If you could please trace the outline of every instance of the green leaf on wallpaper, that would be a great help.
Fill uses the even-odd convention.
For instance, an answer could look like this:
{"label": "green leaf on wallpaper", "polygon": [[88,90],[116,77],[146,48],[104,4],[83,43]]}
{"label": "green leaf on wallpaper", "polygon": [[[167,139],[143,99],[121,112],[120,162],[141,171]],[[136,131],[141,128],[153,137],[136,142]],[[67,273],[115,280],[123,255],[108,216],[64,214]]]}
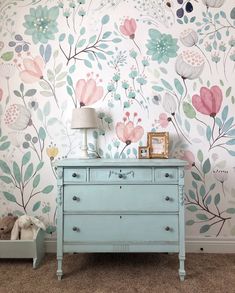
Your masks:
{"label": "green leaf on wallpaper", "polygon": [[205,204],[206,202],[207,206],[211,203],[212,199],[212,196],[210,194],[206,199]]}
{"label": "green leaf on wallpaper", "polygon": [[235,139],[230,139],[232,140],[229,140],[225,143],[228,145],[235,145]]}
{"label": "green leaf on wallpaper", "polygon": [[86,31],[85,27],[82,27],[80,30],[80,35],[84,35]]}
{"label": "green leaf on wallpaper", "polygon": [[206,190],[204,185],[201,185],[199,192],[200,192],[201,197],[204,197],[206,193]]}
{"label": "green leaf on wallpaper", "polygon": [[90,61],[86,60],[84,60],[84,65],[88,67],[88,68],[92,68],[92,65]]}
{"label": "green leaf on wallpaper", "polygon": [[233,123],[234,119],[234,117],[230,117],[225,123],[223,127],[223,132],[225,132],[229,130]]}
{"label": "green leaf on wallpaper", "polygon": [[37,112],[37,116],[40,121],[43,121],[43,116],[42,112],[40,108],[38,108]]}
{"label": "green leaf on wallpaper", "polygon": [[204,233],[208,231],[209,230],[211,226],[209,225],[203,225],[200,229],[200,233]]}
{"label": "green leaf on wallpaper", "polygon": [[190,103],[184,102],[183,104],[183,108],[184,114],[185,114],[187,118],[192,119],[194,119],[196,116],[196,112],[192,106],[193,105],[188,104]]}
{"label": "green leaf on wallpaper", "polygon": [[204,174],[207,174],[211,169],[211,164],[209,158],[203,163],[203,169],[202,167]]}
{"label": "green leaf on wallpaper", "polygon": [[235,129],[233,129],[229,131],[225,134],[228,136],[235,136]]}
{"label": "green leaf on wallpaper", "polygon": [[196,222],[193,220],[188,220],[187,222],[186,220],[186,225],[188,225],[189,226],[194,224]]}
{"label": "green leaf on wallpaper", "polygon": [[55,84],[56,89],[57,88],[59,88],[65,85],[66,83],[66,81],[62,81]]}
{"label": "green leaf on wallpaper", "polygon": [[106,56],[102,53],[100,52],[96,52],[96,54],[99,59],[106,60]]}
{"label": "green leaf on wallpaper", "polygon": [[8,166],[4,161],[0,160],[0,168],[2,169],[3,173],[10,174],[11,174],[10,168]]}
{"label": "green leaf on wallpaper", "polygon": [[55,78],[55,76],[52,70],[48,69],[47,72],[47,76],[50,82],[54,82]]}
{"label": "green leaf on wallpaper", "polygon": [[8,141],[9,142],[5,142],[0,145],[0,151],[4,151],[5,150],[10,146],[10,142]]}
{"label": "green leaf on wallpaper", "polygon": [[115,38],[111,40],[113,41],[111,42],[116,43],[120,43],[122,40],[119,38]]}
{"label": "green leaf on wallpaper", "polygon": [[16,199],[14,195],[8,192],[6,192],[4,191],[3,193],[5,197],[8,201],[15,202],[16,202]]}
{"label": "green leaf on wallpaper", "polygon": [[33,173],[33,163],[30,163],[27,167],[25,171],[24,178],[24,182],[25,182],[30,179]]}
{"label": "green leaf on wallpaper", "polygon": [[[9,136],[3,136],[0,138],[0,142],[4,142],[8,137]],[[0,134],[0,136],[1,136],[1,135]]]}
{"label": "green leaf on wallpaper", "polygon": [[230,214],[235,214],[235,208],[230,208],[226,209],[226,212]]}
{"label": "green leaf on wallpaper", "polygon": [[98,36],[94,35],[90,37],[88,43],[91,44],[96,42],[97,37]]}
{"label": "green leaf on wallpaper", "polygon": [[198,160],[201,162],[203,161],[203,154],[201,150],[198,150],[197,155]]}
{"label": "green leaf on wallpaper", "polygon": [[63,66],[63,63],[58,64],[55,68],[55,74],[58,74],[61,70]]}
{"label": "green leaf on wallpaper", "polygon": [[39,162],[39,163],[36,168],[36,171],[34,172],[37,172],[43,167],[44,163],[45,162]]}
{"label": "green leaf on wallpaper", "polygon": [[41,140],[45,140],[46,136],[46,133],[43,127],[40,127],[39,130],[39,137]]}
{"label": "green leaf on wallpaper", "polygon": [[221,128],[223,124],[220,118],[216,117],[215,120],[215,121],[219,128]]}
{"label": "green leaf on wallpaper", "polygon": [[39,85],[45,90],[50,90],[50,88],[49,84],[42,80],[40,82],[39,80]]}
{"label": "green leaf on wallpaper", "polygon": [[33,184],[33,188],[35,188],[39,185],[40,181],[40,174],[38,174],[34,177]]}
{"label": "green leaf on wallpaper", "polygon": [[196,19],[195,15],[194,17],[191,17],[190,19],[190,23],[193,23]]}
{"label": "green leaf on wallpaper", "polygon": [[229,150],[227,150],[228,152],[231,156],[235,156],[235,151]]}
{"label": "green leaf on wallpaper", "polygon": [[222,119],[224,122],[227,118],[228,114],[228,106],[225,106],[222,112]]}
{"label": "green leaf on wallpaper", "polygon": [[36,89],[30,89],[26,91],[25,96],[30,97],[35,95],[37,91]]}
{"label": "green leaf on wallpaper", "polygon": [[50,126],[58,122],[58,119],[54,117],[53,117],[49,119],[48,118],[47,125]]}
{"label": "green leaf on wallpaper", "polygon": [[174,84],[176,89],[181,96],[183,95],[184,89],[180,81],[176,78],[174,80]]}
{"label": "green leaf on wallpaper", "polygon": [[1,179],[4,183],[8,184],[13,183],[13,181],[10,177],[6,176],[0,176],[0,181]]}
{"label": "green leaf on wallpaper", "polygon": [[22,94],[17,90],[15,90],[13,91],[16,96],[18,97],[22,97]]}
{"label": "green leaf on wallpaper", "polygon": [[12,60],[12,59],[14,55],[15,54],[11,51],[7,51],[9,52],[5,52],[5,53],[1,55],[1,57],[3,60],[4,61],[8,61]]}
{"label": "green leaf on wallpaper", "polygon": [[208,217],[204,214],[196,214],[196,217],[200,220],[208,220]]}
{"label": "green leaf on wallpaper", "polygon": [[40,94],[46,97],[50,97],[54,95],[53,94],[51,91],[40,91]]}
{"label": "green leaf on wallpaper", "polygon": [[214,189],[216,186],[216,184],[214,182],[210,187],[210,191]]}
{"label": "green leaf on wallpaper", "polygon": [[41,202],[42,201],[40,201],[36,202],[33,206],[32,211],[34,212],[40,208]]}
{"label": "green leaf on wallpaper", "polygon": [[17,163],[14,161],[13,164],[13,173],[15,178],[18,183],[22,182],[21,181],[21,172],[19,167]]}
{"label": "green leaf on wallpaper", "polygon": [[57,76],[56,77],[56,81],[59,81],[62,80],[65,76],[66,78],[67,72],[62,72]]}
{"label": "green leaf on wallpaper", "polygon": [[106,55],[113,55],[115,53],[112,51],[106,51]]}
{"label": "green leaf on wallpaper", "polygon": [[71,96],[73,96],[73,92],[71,88],[72,87],[67,86],[66,89],[67,89],[67,93]]}
{"label": "green leaf on wallpaper", "polygon": [[23,155],[22,160],[22,165],[26,165],[30,160],[31,156],[31,152],[29,151]]}
{"label": "green leaf on wallpaper", "polygon": [[214,204],[217,206],[220,201],[220,195],[221,194],[217,193],[214,198]]}
{"label": "green leaf on wallpaper", "polygon": [[161,79],[161,81],[165,88],[169,89],[169,90],[173,91],[173,90],[172,86],[166,81],[167,80]]}
{"label": "green leaf on wallpaper", "polygon": [[220,14],[222,18],[226,18],[226,15],[224,11],[220,11]]}
{"label": "green leaf on wallpaper", "polygon": [[212,132],[210,126],[207,126],[206,131],[206,136],[208,141],[210,142],[212,136]]}
{"label": "green leaf on wallpaper", "polygon": [[102,18],[101,23],[104,25],[108,23],[110,18],[109,15],[104,15]]}
{"label": "green leaf on wallpaper", "polygon": [[190,198],[194,200],[196,199],[196,196],[193,190],[190,189],[188,193],[189,193]]}
{"label": "green leaf on wallpaper", "polygon": [[76,48],[79,48],[84,46],[86,42],[86,39],[82,39],[76,44]]}
{"label": "green leaf on wallpaper", "polygon": [[155,91],[160,92],[164,90],[164,88],[156,85],[156,86],[151,87],[155,90]]}
{"label": "green leaf on wallpaper", "polygon": [[112,32],[108,31],[107,31],[103,34],[102,39],[106,39],[111,36]]}
{"label": "green leaf on wallpaper", "polygon": [[196,173],[195,172],[191,172],[192,175],[194,179],[198,181],[202,181],[201,177]]}
{"label": "green leaf on wallpaper", "polygon": [[197,188],[197,184],[193,179],[192,184],[192,185],[196,190]]}
{"label": "green leaf on wallpaper", "polygon": [[41,192],[45,194],[48,194],[49,193],[53,190],[54,186],[53,185],[49,185],[45,187]]}
{"label": "green leaf on wallpaper", "polygon": [[190,212],[195,212],[199,209],[194,205],[189,205],[191,206],[187,206],[187,210],[192,211]]}
{"label": "green leaf on wallpaper", "polygon": [[75,71],[76,67],[74,63],[69,69],[69,73],[71,74]]}
{"label": "green leaf on wallpaper", "polygon": [[108,44],[102,43],[98,45],[99,48],[104,49],[108,48]]}
{"label": "green leaf on wallpaper", "polygon": [[87,55],[90,60],[93,61],[95,60],[95,58],[93,54],[94,53],[89,52]]}
{"label": "green leaf on wallpaper", "polygon": [[66,35],[64,34],[66,33],[62,33],[59,37],[59,42],[65,41],[64,40]]}
{"label": "green leaf on wallpaper", "polygon": [[184,124],[185,128],[188,133],[190,132],[191,126],[188,120],[185,119]]}
{"label": "green leaf on wallpaper", "polygon": [[51,108],[49,100],[44,106],[43,109],[44,116],[48,116],[50,114]]}
{"label": "green leaf on wallpaper", "polygon": [[70,46],[72,46],[74,42],[74,38],[73,35],[69,34],[68,38],[68,42]]}
{"label": "green leaf on wallpaper", "polygon": [[24,89],[24,84],[22,82],[20,85],[20,90],[23,95]]}

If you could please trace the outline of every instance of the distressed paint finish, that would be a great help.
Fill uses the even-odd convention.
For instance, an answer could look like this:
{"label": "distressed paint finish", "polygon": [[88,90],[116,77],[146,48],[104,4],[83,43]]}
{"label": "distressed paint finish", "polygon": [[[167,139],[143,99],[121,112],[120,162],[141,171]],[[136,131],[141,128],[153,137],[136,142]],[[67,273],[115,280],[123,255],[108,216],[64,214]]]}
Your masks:
{"label": "distressed paint finish", "polygon": [[[124,160],[65,160],[57,162],[57,168],[63,171],[64,177],[58,179],[58,199],[62,204],[58,206],[57,221],[57,255],[58,265],[57,276],[60,281],[63,274],[62,265],[63,253],[74,252],[80,253],[87,252],[179,252],[179,275],[182,282],[186,275],[184,267],[185,255],[185,240],[184,203],[183,199],[184,193],[184,167],[188,162],[174,159],[158,160],[140,160],[136,159]],[[143,178],[133,175],[130,180],[127,174],[138,174],[139,170]],[[81,181],[80,173],[87,173],[85,180]],[[110,179],[109,173],[115,169],[115,177]],[[94,173],[101,174],[98,181]],[[146,168],[145,172],[141,171]]]}

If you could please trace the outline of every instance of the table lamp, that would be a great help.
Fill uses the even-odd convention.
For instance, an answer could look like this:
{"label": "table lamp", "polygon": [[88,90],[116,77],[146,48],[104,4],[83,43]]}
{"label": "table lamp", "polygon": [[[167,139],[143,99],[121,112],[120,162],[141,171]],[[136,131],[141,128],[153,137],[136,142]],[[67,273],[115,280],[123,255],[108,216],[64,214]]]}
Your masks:
{"label": "table lamp", "polygon": [[72,116],[71,127],[73,129],[82,129],[82,139],[81,154],[80,159],[89,159],[88,153],[87,150],[88,150],[87,143],[87,129],[93,129],[98,128],[97,118],[96,113],[94,108],[90,108],[82,107],[81,108],[77,108],[73,110]]}

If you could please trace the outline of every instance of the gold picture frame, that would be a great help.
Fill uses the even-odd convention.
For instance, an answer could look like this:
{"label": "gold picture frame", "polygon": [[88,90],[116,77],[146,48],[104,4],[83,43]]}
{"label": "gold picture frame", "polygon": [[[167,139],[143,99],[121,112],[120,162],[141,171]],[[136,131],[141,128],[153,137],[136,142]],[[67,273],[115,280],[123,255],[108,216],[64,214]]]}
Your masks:
{"label": "gold picture frame", "polygon": [[150,158],[164,158],[164,159],[169,157],[169,132],[148,132],[147,136],[148,144],[150,152]]}
{"label": "gold picture frame", "polygon": [[149,159],[150,157],[150,148],[147,146],[139,146],[138,149],[138,158],[141,159]]}

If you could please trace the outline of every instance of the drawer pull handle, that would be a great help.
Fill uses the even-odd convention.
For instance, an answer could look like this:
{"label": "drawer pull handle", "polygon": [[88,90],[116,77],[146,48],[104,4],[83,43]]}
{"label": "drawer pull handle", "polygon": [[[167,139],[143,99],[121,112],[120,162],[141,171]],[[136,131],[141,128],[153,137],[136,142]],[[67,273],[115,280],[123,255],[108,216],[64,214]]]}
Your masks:
{"label": "drawer pull handle", "polygon": [[77,227],[73,227],[73,231],[76,232],[80,232],[80,229]]}
{"label": "drawer pull handle", "polygon": [[119,174],[118,176],[120,179],[123,178],[123,174]]}
{"label": "drawer pull handle", "polygon": [[73,196],[73,200],[76,201],[80,201],[80,198],[76,196]]}
{"label": "drawer pull handle", "polygon": [[167,178],[171,176],[170,175],[169,173],[165,173],[165,177]]}
{"label": "drawer pull handle", "polygon": [[170,231],[170,227],[168,226],[166,227],[165,228],[166,231]]}
{"label": "drawer pull handle", "polygon": [[79,177],[80,176],[76,173],[74,173],[73,172],[72,177],[77,178],[75,177]]}
{"label": "drawer pull handle", "polygon": [[169,195],[168,197],[167,195],[165,198],[166,201],[169,201],[170,199]]}

